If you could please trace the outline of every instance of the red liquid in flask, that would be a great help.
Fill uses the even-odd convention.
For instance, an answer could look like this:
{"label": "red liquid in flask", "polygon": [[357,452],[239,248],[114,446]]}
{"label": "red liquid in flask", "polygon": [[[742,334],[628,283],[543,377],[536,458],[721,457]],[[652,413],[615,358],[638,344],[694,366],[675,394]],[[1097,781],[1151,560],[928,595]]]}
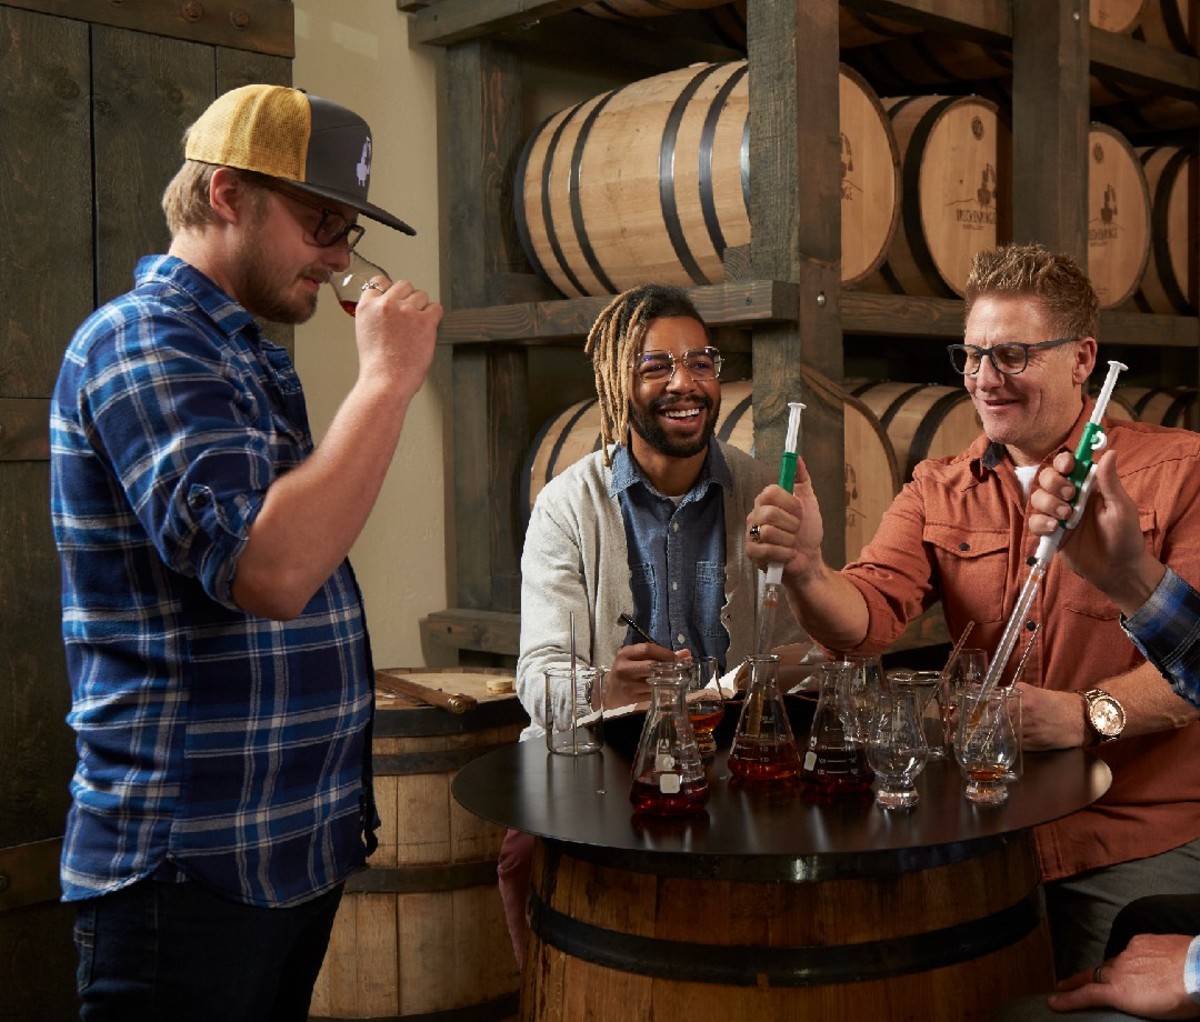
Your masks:
{"label": "red liquid in flask", "polygon": [[638,778],[633,781],[629,797],[637,812],[653,815],[666,815],[670,816],[690,814],[701,811],[707,802],[709,795],[707,783],[703,780],[682,783],[676,791],[664,791],[656,781],[648,781]]}

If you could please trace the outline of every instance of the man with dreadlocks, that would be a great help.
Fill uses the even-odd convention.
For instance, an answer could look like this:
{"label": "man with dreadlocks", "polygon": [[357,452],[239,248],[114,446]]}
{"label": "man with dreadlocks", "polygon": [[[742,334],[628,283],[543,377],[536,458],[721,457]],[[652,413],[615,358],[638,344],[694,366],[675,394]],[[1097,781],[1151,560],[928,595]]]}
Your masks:
{"label": "man with dreadlocks", "polygon": [[[517,690],[533,722],[522,738],[541,735],[545,668],[568,661],[573,614],[577,657],[585,664],[606,667],[604,703],[612,708],[647,699],[649,673],[655,664],[696,655],[714,655],[724,671],[752,652],[757,630],[759,573],[744,555],[746,520],[756,495],[776,476],[770,467],[714,438],[721,397],[719,378],[722,360],[699,313],[683,290],[648,284],[619,295],[598,317],[584,348],[592,357],[601,416],[602,449],[580,460],[545,486],[538,496],[527,531],[522,561],[521,652],[517,667]],[[499,861],[500,884],[517,960],[522,960],[525,938],[525,907],[532,843],[530,836],[510,831]],[[803,637],[794,621],[781,622],[779,639],[791,643]]]}

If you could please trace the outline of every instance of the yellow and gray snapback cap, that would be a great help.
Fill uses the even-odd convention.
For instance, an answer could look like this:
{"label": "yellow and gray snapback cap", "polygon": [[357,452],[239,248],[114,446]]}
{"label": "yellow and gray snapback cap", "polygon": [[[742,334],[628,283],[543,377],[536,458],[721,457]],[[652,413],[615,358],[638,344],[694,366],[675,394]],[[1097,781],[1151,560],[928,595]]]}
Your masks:
{"label": "yellow and gray snapback cap", "polygon": [[218,97],[188,130],[185,143],[186,159],[251,171],[292,182],[303,190],[353,207],[370,218],[412,236],[417,233],[411,226],[367,200],[372,158],[372,137],[366,121],[349,109],[296,89],[271,85],[255,84],[234,89]]}

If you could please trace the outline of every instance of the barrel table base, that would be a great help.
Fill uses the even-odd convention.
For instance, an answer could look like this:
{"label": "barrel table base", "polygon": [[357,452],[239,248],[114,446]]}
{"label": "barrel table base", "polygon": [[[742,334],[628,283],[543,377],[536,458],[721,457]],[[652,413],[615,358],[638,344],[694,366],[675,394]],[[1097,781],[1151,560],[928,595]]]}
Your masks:
{"label": "barrel table base", "polygon": [[1052,954],[1031,835],[1022,831],[975,845],[851,857],[831,863],[827,856],[777,860],[630,856],[573,844],[539,840],[531,887],[531,929],[522,984],[522,1019],[555,1022],[594,1018],[691,1022],[706,1018],[768,1022],[843,1019],[988,1019],[1007,999],[1052,988]]}

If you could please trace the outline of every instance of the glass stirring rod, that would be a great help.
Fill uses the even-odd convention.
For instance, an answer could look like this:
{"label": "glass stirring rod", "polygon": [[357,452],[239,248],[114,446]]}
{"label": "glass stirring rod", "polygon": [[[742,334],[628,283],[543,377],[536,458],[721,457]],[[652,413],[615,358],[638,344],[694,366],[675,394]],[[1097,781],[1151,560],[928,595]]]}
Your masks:
{"label": "glass stirring rod", "polygon": [[[760,609],[759,626],[755,652],[764,653],[769,651],[774,628],[774,622],[779,600],[779,591],[783,567],[782,563],[768,565]],[[806,406],[799,402],[789,402],[789,418],[784,449],[781,459],[779,485],[788,492],[792,492],[796,473],[798,436],[801,412]]]}

